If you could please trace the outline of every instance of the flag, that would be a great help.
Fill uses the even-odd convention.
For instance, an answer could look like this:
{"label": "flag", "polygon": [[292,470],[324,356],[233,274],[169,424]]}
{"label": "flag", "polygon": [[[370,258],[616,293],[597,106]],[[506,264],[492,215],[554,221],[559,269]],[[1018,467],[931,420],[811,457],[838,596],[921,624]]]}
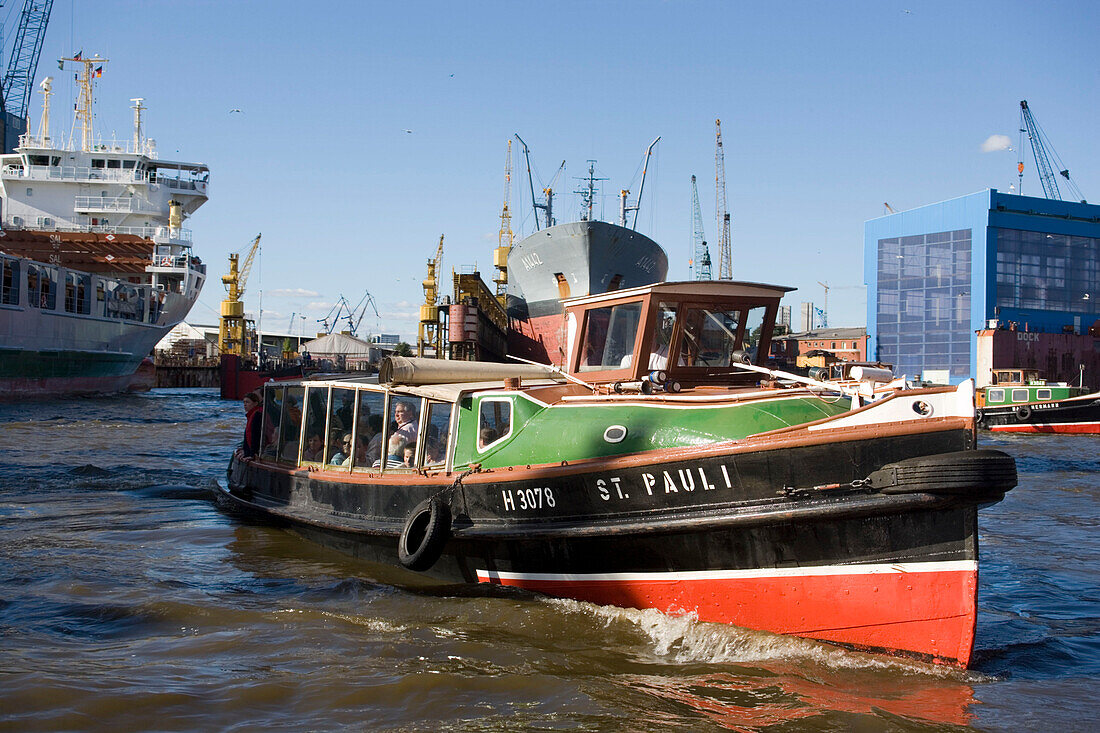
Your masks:
{"label": "flag", "polygon": [[78,61],[81,60],[82,55],[82,51],[78,51],[74,56],[73,59]]}
{"label": "flag", "polygon": [[94,77],[101,77],[103,68],[104,67],[100,66],[95,69],[94,73]]}
{"label": "flag", "polygon": [[64,61],[65,60],[58,60],[58,62],[59,70],[63,70],[64,66],[63,67]]}

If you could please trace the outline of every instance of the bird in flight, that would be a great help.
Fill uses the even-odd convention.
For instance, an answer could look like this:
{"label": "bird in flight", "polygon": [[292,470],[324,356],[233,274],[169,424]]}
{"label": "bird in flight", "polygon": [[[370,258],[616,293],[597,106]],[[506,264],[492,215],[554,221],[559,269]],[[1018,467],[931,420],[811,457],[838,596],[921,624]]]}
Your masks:
{"label": "bird in flight", "polygon": [[238,108],[234,108],[229,111],[230,114],[237,113],[243,113],[241,109]]}
{"label": "bird in flight", "polygon": [[412,134],[414,132],[410,129],[403,129],[404,132],[408,134]]}

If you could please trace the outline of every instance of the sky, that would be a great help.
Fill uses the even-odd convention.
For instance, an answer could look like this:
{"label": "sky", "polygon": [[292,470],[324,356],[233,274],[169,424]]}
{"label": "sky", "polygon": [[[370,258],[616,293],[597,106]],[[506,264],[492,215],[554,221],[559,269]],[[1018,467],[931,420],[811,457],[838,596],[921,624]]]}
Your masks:
{"label": "sky", "polygon": [[[669,253],[669,280],[688,279],[692,242],[691,176],[696,174],[705,232],[717,270],[715,119],[721,119],[734,279],[797,287],[784,300],[798,321],[799,302],[827,303],[830,327],[865,326],[867,318],[862,266],[864,221],[884,215],[886,204],[899,211],[992,188],[1018,187],[1019,101],[1024,99],[1085,196],[1100,200],[1098,4],[1078,2],[655,2],[313,2],[210,0],[55,0],[36,79],[55,75],[51,132],[67,136],[75,87],[55,60],[78,51],[110,59],[96,90],[96,134],[127,139],[132,127],[131,97],[145,97],[145,133],[156,140],[162,158],[206,163],[211,169],[210,199],[188,221],[196,253],[209,267],[210,280],[188,321],[216,324],[229,252],[245,251],[259,232],[262,250],[245,287],[246,308],[265,329],[314,334],[341,295],[355,305],[369,293],[379,314],[368,308],[358,334],[395,333],[413,343],[426,268],[443,234],[444,295],[451,271],[478,268],[489,282],[504,200],[506,147],[516,132],[528,143],[536,191],[548,184],[564,159],[554,204],[559,222],[579,218],[579,199],[572,194],[592,159],[603,182],[596,218],[616,220],[620,188],[637,192],[645,149],[659,135],[636,225]],[[534,232],[526,164],[514,143],[510,199],[515,240]],[[1028,146],[1022,193],[1042,195]],[[9,42],[16,1],[0,9]],[[34,94],[30,117],[37,130],[42,95]]]}

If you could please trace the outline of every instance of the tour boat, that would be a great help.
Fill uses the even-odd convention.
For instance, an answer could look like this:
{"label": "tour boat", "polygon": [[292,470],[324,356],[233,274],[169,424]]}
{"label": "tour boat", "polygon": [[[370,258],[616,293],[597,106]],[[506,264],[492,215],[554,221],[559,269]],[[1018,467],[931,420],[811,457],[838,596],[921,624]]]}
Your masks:
{"label": "tour boat", "polygon": [[974,642],[978,572],[977,509],[1000,500],[1017,480],[1012,457],[976,446],[973,384],[874,393],[873,384],[837,385],[769,369],[763,366],[784,287],[744,282],[698,281],[656,284],[564,300],[565,367],[390,358],[375,382],[353,377],[266,385],[261,447],[253,458],[233,457],[218,498],[225,507],[293,527],[302,534],[368,560],[401,566],[424,582],[501,584],[601,604],[643,608],[966,667]]}

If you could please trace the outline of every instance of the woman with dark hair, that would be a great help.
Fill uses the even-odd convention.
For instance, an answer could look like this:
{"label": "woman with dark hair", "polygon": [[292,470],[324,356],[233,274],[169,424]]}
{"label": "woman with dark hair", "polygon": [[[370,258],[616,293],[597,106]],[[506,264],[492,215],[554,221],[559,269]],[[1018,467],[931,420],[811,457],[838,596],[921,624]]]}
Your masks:
{"label": "woman with dark hair", "polygon": [[239,459],[249,459],[257,455],[259,451],[263,420],[263,414],[260,397],[256,392],[249,392],[243,396],[242,401],[246,414],[246,425],[243,439],[237,453]]}

